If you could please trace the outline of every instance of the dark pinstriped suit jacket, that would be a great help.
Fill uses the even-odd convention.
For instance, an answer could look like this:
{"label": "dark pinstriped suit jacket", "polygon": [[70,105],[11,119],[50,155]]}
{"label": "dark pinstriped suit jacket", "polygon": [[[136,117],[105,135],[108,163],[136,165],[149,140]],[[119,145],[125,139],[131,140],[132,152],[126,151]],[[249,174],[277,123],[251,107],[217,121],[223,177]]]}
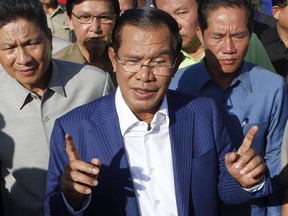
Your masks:
{"label": "dark pinstriped suit jacket", "polygon": [[[178,215],[214,216],[219,214],[219,197],[227,204],[233,204],[247,201],[257,196],[263,196],[268,193],[269,181],[261,191],[252,195],[245,192],[229,174],[225,167],[224,156],[227,152],[232,150],[228,136],[218,111],[213,101],[206,98],[195,98],[172,91],[168,91],[167,95],[170,121],[170,131],[175,187]],[[82,159],[89,162],[93,156],[100,159],[102,163],[99,178],[99,185],[94,188],[89,206],[86,213],[90,215],[128,215],[135,216],[139,214],[130,172],[118,121],[115,105],[115,94],[111,94],[81,107],[77,108],[56,121],[51,139],[51,153],[49,165],[45,207],[45,215],[65,215],[65,208],[59,187],[59,183],[62,171],[68,160],[65,150],[64,133],[70,133],[73,137],[77,149]]]}

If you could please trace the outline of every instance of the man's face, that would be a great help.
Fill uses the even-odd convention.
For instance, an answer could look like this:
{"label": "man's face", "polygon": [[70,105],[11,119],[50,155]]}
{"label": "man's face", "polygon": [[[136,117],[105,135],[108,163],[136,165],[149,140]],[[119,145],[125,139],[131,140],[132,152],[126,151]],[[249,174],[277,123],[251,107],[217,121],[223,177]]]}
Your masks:
{"label": "man's face", "polygon": [[133,4],[133,0],[119,0],[120,11],[120,15],[123,14],[126,10],[134,8]]}
{"label": "man's face", "polygon": [[[74,30],[77,40],[77,42],[80,47],[84,47],[90,50],[94,50],[103,49],[111,40],[111,36],[114,25],[115,18],[115,14],[114,9],[110,1],[102,0],[96,0],[92,1],[90,0],[86,0],[74,6],[72,13],[73,13],[70,18],[68,18],[69,22],[70,30]],[[78,22],[76,17],[73,14],[79,17],[82,16],[103,16],[108,17],[113,19],[113,22],[109,24],[101,24],[99,20],[95,19],[89,24],[82,24]]]}
{"label": "man's face", "polygon": [[200,39],[203,44],[207,61],[208,68],[212,75],[227,74],[235,73],[240,68],[246,53],[250,37],[250,33],[247,26],[246,12],[244,8],[221,7],[209,12],[207,22],[208,26],[204,33],[198,28],[198,35]]}
{"label": "man's face", "polygon": [[182,37],[182,46],[183,50],[187,50],[189,53],[189,48],[193,46],[195,42],[199,42],[199,40],[196,33],[196,30],[198,26],[198,18],[197,14],[198,4],[196,0],[157,0],[157,8],[158,8],[165,11],[175,18],[180,28],[180,33]]}
{"label": "man's face", "polygon": [[3,26],[0,30],[0,62],[5,70],[9,75],[17,80],[25,87],[31,90],[33,88],[38,88],[45,89],[47,80],[45,80],[45,74],[47,75],[47,71],[51,60],[52,50],[51,40],[36,24],[31,22],[24,19],[17,19]]}
{"label": "man's face", "polygon": [[[147,113],[151,115],[156,113],[168,88],[170,81],[177,68],[173,69],[167,67],[163,67],[163,70],[167,71],[168,76],[163,76],[153,75],[153,69],[156,73],[158,69],[154,69],[143,65],[140,71],[134,73],[123,71],[123,65],[116,61],[117,57],[115,55],[114,50],[110,47],[109,52],[110,59],[116,72],[117,79],[123,98],[134,114],[139,117],[139,116]],[[118,56],[121,61],[138,62],[146,65],[152,62],[160,63],[164,62],[168,64],[173,65],[175,57],[174,58],[170,34],[167,27],[161,27],[150,30],[146,30],[132,25],[127,25],[123,27],[121,39],[122,38],[121,44],[117,53]]]}

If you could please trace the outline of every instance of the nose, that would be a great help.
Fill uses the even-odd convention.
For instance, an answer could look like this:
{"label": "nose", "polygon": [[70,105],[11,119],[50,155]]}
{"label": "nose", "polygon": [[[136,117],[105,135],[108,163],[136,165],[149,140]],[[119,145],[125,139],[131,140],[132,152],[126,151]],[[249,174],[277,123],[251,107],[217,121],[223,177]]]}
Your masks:
{"label": "nose", "polygon": [[95,32],[93,33],[97,33],[102,32],[100,19],[99,19],[95,17],[94,17],[93,21],[90,23],[90,31]]}
{"label": "nose", "polygon": [[140,70],[141,71],[139,71],[135,74],[135,78],[138,80],[140,80],[144,82],[146,82],[155,81],[155,77],[153,73],[153,69],[152,67],[148,65],[142,64],[142,66]]}
{"label": "nose", "polygon": [[235,45],[233,39],[231,37],[227,37],[224,41],[225,41],[223,48],[223,53],[235,53],[236,51]]}
{"label": "nose", "polygon": [[32,59],[32,57],[27,50],[23,47],[18,47],[17,49],[16,56],[17,54],[16,58],[16,62],[19,64],[24,65],[31,61]]}

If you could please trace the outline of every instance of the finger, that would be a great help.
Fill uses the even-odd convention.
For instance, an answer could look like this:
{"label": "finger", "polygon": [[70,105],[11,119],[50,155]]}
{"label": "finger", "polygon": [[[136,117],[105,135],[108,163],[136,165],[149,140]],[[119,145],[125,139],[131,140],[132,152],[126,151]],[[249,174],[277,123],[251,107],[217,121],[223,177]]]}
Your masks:
{"label": "finger", "polygon": [[249,164],[251,160],[255,157],[257,157],[258,153],[252,148],[250,148],[246,150],[241,156],[239,155],[240,156],[237,161],[234,165],[235,168],[238,169],[242,169],[247,165]]}
{"label": "finger", "polygon": [[264,177],[266,169],[266,167],[265,163],[261,163],[263,164],[260,164],[245,175],[248,178],[252,178],[258,181],[260,179]]}
{"label": "finger", "polygon": [[230,169],[239,158],[241,156],[239,155],[234,152],[230,152],[226,154],[225,157],[225,162],[227,169]]}
{"label": "finger", "polygon": [[84,173],[86,173],[90,175],[97,175],[99,173],[100,169],[101,168],[93,164],[84,162],[85,161],[79,160],[74,160],[69,162],[67,171],[69,172],[74,171],[78,171]]}
{"label": "finger", "polygon": [[[92,191],[90,191],[90,187],[95,186],[98,184],[97,178],[100,170],[101,169],[92,164],[79,160],[75,160],[71,161],[65,166],[64,171],[61,177],[60,186],[63,192],[78,192],[82,194],[88,194]],[[99,160],[97,160],[98,162],[99,164]]]}
{"label": "finger", "polygon": [[88,186],[96,186],[98,183],[96,177],[96,175],[87,175],[86,173],[82,173],[77,171],[72,171],[70,174],[69,180],[70,179],[74,182],[80,183],[80,184]]}
{"label": "finger", "polygon": [[232,164],[237,160],[236,153],[232,152],[230,152],[226,154],[225,157],[225,162],[229,164]]}
{"label": "finger", "polygon": [[101,161],[97,158],[92,158],[91,163],[92,164],[99,168],[100,170],[101,166]]}
{"label": "finger", "polygon": [[253,170],[259,166],[260,166],[265,163],[264,162],[260,156],[259,155],[255,155],[257,156],[253,156],[250,160],[249,158],[246,163],[239,169],[241,169],[240,172],[241,175],[246,175]]}
{"label": "finger", "polygon": [[66,146],[66,150],[69,160],[70,161],[80,159],[79,155],[76,149],[71,135],[70,134],[66,134],[65,137]]}
{"label": "finger", "polygon": [[77,192],[81,194],[90,194],[91,192],[91,186],[79,183],[80,182],[74,182],[70,180],[65,179],[63,178],[60,183],[61,190],[65,193],[73,193]]}
{"label": "finger", "polygon": [[256,135],[258,130],[258,126],[256,125],[255,125],[251,127],[248,132],[243,141],[241,146],[239,148],[237,152],[237,153],[241,155],[248,150],[251,146]]}

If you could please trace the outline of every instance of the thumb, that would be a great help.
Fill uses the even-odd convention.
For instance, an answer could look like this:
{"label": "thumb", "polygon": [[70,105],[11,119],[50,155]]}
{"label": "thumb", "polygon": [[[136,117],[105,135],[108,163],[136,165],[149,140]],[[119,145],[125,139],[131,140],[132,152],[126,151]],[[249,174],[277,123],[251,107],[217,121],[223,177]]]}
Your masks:
{"label": "thumb", "polygon": [[227,169],[231,168],[235,162],[239,159],[240,156],[234,152],[228,152],[225,156],[225,162]]}
{"label": "thumb", "polygon": [[75,147],[72,136],[70,134],[66,134],[65,137],[66,146],[66,150],[69,160],[70,161],[80,159],[79,155]]}

